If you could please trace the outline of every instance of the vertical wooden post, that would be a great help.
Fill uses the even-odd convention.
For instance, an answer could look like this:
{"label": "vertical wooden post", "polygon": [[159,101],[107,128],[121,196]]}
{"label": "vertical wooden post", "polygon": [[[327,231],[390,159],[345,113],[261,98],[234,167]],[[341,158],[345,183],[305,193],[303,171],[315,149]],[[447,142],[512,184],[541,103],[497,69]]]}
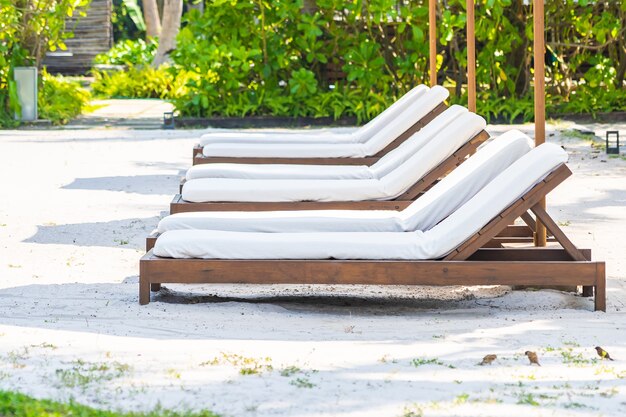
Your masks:
{"label": "vertical wooden post", "polygon": [[[534,72],[534,107],[535,129],[535,147],[545,142],[545,61],[544,26],[544,0],[533,0],[533,26]],[[546,246],[546,228],[538,219],[536,223],[535,240],[535,246]],[[540,202],[541,207],[546,208],[546,203],[545,198]]]}
{"label": "vertical wooden post", "polygon": [[468,109],[473,112],[476,112],[476,63],[475,40],[475,25],[474,0],[466,0],[466,7],[467,51],[467,72],[468,94]]}
{"label": "vertical wooden post", "polygon": [[429,65],[430,83],[431,87],[437,85],[437,72],[436,63],[437,59],[436,34],[436,0],[429,0]]}

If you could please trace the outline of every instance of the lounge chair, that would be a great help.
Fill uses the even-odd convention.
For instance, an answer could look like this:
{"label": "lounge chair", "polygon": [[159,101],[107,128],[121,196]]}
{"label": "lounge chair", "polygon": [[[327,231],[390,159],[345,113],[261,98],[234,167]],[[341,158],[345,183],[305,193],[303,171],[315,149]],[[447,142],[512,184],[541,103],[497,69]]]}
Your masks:
{"label": "lounge chair", "polygon": [[[198,230],[173,230],[162,234],[157,240],[154,248],[140,259],[139,302],[144,305],[150,301],[150,289],[164,283],[346,284],[444,285],[582,285],[584,296],[595,291],[595,310],[605,310],[605,263],[591,260],[590,251],[577,249],[542,207],[540,201],[572,173],[565,164],[566,154],[557,145],[545,144],[534,149],[515,162],[444,220],[425,232],[378,232],[260,233]],[[521,216],[529,216],[533,212],[560,244],[561,248],[483,248],[486,244]]]}
{"label": "lounge chair", "polygon": [[202,164],[193,166],[188,169],[185,176],[185,181],[201,178],[228,178],[251,179],[370,179],[380,175],[379,172],[385,167],[393,168],[398,166],[416,152],[449,125],[463,115],[469,113],[465,107],[454,105],[441,113],[426,126],[414,134],[404,142],[371,165],[323,165],[267,164],[222,163]]}
{"label": "lounge chair", "polygon": [[448,123],[444,120],[459,109],[452,108],[444,112],[425,129],[416,133],[400,147],[370,167],[334,167],[326,171],[324,166],[305,168],[306,172],[315,169],[319,172],[341,172],[341,176],[310,179],[266,179],[197,178],[185,182],[182,188],[182,195],[176,195],[170,206],[171,214],[186,211],[276,210],[335,209],[403,209],[437,180],[458,165],[482,143],[489,135],[483,130],[486,124],[484,119],[472,113],[462,112]]}
{"label": "lounge chair", "polygon": [[370,164],[386,154],[428,123],[446,108],[443,102],[448,96],[448,90],[436,85],[415,98],[404,102],[392,112],[374,120],[353,134],[347,135],[336,135],[324,141],[282,141],[277,139],[243,143],[216,142],[194,148],[194,164],[227,162],[242,163],[253,163],[316,164],[320,165],[333,164]]}

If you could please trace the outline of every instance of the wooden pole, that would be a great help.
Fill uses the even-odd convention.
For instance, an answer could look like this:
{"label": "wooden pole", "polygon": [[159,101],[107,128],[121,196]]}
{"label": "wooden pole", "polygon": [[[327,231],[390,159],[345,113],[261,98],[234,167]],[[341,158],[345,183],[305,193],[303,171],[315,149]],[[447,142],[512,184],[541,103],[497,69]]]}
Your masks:
{"label": "wooden pole", "polygon": [[466,16],[467,34],[467,72],[468,94],[468,109],[473,112],[476,112],[476,63],[475,40],[475,23],[474,4],[474,0],[466,0],[466,6],[467,12]]}
{"label": "wooden pole", "polygon": [[[534,107],[535,129],[535,147],[545,142],[545,61],[544,26],[544,0],[533,0],[533,33],[534,37],[533,41],[534,57]],[[536,223],[535,240],[535,246],[546,246],[546,228],[538,219]],[[541,207],[545,209],[546,203],[545,198],[540,202]]]}
{"label": "wooden pole", "polygon": [[430,83],[431,87],[437,85],[437,72],[436,63],[437,59],[436,34],[436,0],[429,0],[429,65]]}

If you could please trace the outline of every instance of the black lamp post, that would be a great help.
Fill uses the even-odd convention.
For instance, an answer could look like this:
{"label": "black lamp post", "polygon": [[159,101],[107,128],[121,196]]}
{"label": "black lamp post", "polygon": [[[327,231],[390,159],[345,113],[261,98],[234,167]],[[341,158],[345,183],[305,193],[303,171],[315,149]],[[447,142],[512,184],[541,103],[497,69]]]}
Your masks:
{"label": "black lamp post", "polygon": [[175,129],[175,124],[174,113],[172,112],[164,112],[163,115],[163,129]]}
{"label": "black lamp post", "polygon": [[[619,154],[620,152],[620,148],[619,150],[620,145],[619,138],[619,131],[607,131],[606,134],[606,153],[609,154]],[[614,142],[609,139],[613,136],[615,136],[615,140]],[[614,146],[611,145],[614,143]]]}

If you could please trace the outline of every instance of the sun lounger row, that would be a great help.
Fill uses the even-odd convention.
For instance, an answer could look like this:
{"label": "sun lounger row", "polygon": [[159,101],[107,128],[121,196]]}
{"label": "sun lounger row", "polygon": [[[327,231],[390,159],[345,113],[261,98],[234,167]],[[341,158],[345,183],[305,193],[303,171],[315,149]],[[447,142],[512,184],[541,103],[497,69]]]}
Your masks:
{"label": "sun lounger row", "polygon": [[[156,232],[147,240],[147,253],[140,261],[140,304],[150,302],[150,290],[158,290],[161,283],[278,283],[467,285],[488,284],[519,285],[581,285],[586,296],[595,291],[595,309],[604,310],[605,275],[603,262],[592,262],[590,251],[577,249],[540,205],[541,199],[571,174],[565,163],[568,155],[559,147],[548,143],[533,149],[527,135],[513,130],[484,145],[476,154],[468,158],[487,137],[484,119],[458,106],[452,106],[415,130],[381,158],[369,165],[245,164],[224,163],[192,166],[171,206],[171,215],[161,220]],[[222,146],[225,155],[256,155],[255,147],[285,158],[305,150],[312,156],[314,149],[341,154],[345,144],[366,144],[386,129],[379,122],[402,123],[403,110],[417,111],[417,104],[438,89],[415,88],[368,127],[369,140],[349,142],[361,129],[332,143],[320,143],[337,134],[314,140],[315,133],[283,133],[286,143],[271,143],[275,138],[249,135],[236,139],[222,133],[206,137],[204,149]],[[504,248],[506,242],[529,241],[535,215],[547,228],[561,248]],[[519,217],[526,225],[512,226]],[[269,142],[256,146],[254,140]],[[392,132],[406,132],[405,126]]]}

